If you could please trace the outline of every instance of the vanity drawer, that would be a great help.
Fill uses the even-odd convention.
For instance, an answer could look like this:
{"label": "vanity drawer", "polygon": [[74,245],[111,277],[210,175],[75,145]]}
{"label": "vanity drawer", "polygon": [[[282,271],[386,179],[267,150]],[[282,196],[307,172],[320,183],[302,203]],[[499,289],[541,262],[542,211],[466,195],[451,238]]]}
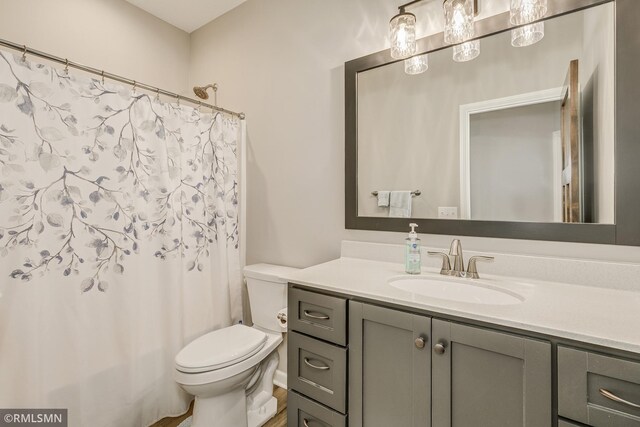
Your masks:
{"label": "vanity drawer", "polygon": [[288,297],[288,312],[289,329],[300,332],[344,346],[346,345],[346,322],[347,304],[346,299],[324,295],[316,293],[293,288],[290,287]]}
{"label": "vanity drawer", "polygon": [[344,414],[346,407],[347,350],[291,331],[288,337],[288,378],[289,388],[297,391]]}
{"label": "vanity drawer", "polygon": [[288,393],[287,411],[288,427],[346,427],[346,416],[332,410],[326,407],[304,397],[294,392]]}
{"label": "vanity drawer", "polygon": [[558,346],[558,411],[560,416],[572,419],[594,427],[640,427],[640,362],[634,362],[565,347]]}

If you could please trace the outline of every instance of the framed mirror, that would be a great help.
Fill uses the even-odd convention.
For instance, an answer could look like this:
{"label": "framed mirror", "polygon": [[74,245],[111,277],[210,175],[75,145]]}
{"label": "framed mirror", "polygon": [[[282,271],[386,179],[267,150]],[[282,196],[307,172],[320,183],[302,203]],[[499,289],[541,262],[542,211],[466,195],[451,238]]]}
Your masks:
{"label": "framed mirror", "polygon": [[640,187],[640,135],[636,117],[640,117],[639,91],[632,76],[640,74],[640,58],[628,53],[640,48],[640,4],[631,0],[549,0],[548,14],[537,24],[545,36],[536,43],[520,48],[523,27],[510,26],[508,11],[477,22],[474,60],[459,62],[460,47],[447,46],[441,33],[418,40],[420,60],[428,64],[426,72],[412,75],[409,61],[393,60],[386,50],[345,63],[346,91],[346,228],[376,230],[405,231],[409,222],[417,222],[422,233],[636,245],[640,245],[640,203],[634,187]]}

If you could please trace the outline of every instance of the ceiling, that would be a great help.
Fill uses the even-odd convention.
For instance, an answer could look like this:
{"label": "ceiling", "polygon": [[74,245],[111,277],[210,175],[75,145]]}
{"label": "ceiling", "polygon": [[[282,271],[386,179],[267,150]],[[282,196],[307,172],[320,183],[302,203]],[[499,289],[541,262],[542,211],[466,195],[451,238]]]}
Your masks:
{"label": "ceiling", "polygon": [[232,9],[238,6],[246,0],[126,0],[126,1],[167,22],[189,33],[190,33]]}

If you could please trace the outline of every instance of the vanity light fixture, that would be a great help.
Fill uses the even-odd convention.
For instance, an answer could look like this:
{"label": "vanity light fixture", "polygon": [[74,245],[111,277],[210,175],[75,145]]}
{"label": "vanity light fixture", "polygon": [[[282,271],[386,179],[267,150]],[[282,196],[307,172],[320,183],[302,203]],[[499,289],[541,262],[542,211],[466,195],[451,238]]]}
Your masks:
{"label": "vanity light fixture", "polygon": [[478,10],[478,0],[444,0],[443,5],[445,21],[444,35],[446,44],[457,44],[462,43],[470,39],[475,35],[474,18],[477,14]]}
{"label": "vanity light fixture", "polygon": [[423,54],[421,55],[417,55],[407,59],[404,61],[405,73],[411,75],[415,75],[420,74],[424,72],[428,69],[428,54]]}
{"label": "vanity light fixture", "polygon": [[544,38],[544,22],[530,23],[542,19],[546,14],[548,10],[548,0],[511,0],[510,15],[510,24],[515,25],[531,24],[514,29],[511,33],[512,37],[512,46],[517,47],[522,47],[529,46],[538,42]]}
{"label": "vanity light fixture", "polygon": [[544,38],[544,22],[540,22],[531,24],[516,28],[511,31],[511,42],[512,46],[517,47],[524,47],[532,45],[538,42]]}
{"label": "vanity light fixture", "polygon": [[411,57],[417,52],[416,31],[416,17],[413,13],[406,12],[406,8],[423,0],[415,0],[398,7],[399,13],[392,18],[389,25],[390,31],[390,35],[391,57],[395,59],[405,59]]}
{"label": "vanity light fixture", "polygon": [[474,59],[479,56],[480,52],[480,40],[474,40],[453,46],[453,60],[457,62],[465,62],[470,61]]}
{"label": "vanity light fixture", "polygon": [[510,23],[513,25],[521,25],[531,23],[541,19],[546,15],[548,8],[548,0],[511,0],[510,13]]}

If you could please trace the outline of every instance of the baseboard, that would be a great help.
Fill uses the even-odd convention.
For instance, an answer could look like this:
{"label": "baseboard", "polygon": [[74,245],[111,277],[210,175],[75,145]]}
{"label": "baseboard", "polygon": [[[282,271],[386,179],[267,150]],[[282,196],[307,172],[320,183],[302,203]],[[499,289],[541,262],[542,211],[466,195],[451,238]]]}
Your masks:
{"label": "baseboard", "polygon": [[273,381],[274,385],[275,385],[284,389],[287,389],[287,373],[280,370],[276,370]]}

